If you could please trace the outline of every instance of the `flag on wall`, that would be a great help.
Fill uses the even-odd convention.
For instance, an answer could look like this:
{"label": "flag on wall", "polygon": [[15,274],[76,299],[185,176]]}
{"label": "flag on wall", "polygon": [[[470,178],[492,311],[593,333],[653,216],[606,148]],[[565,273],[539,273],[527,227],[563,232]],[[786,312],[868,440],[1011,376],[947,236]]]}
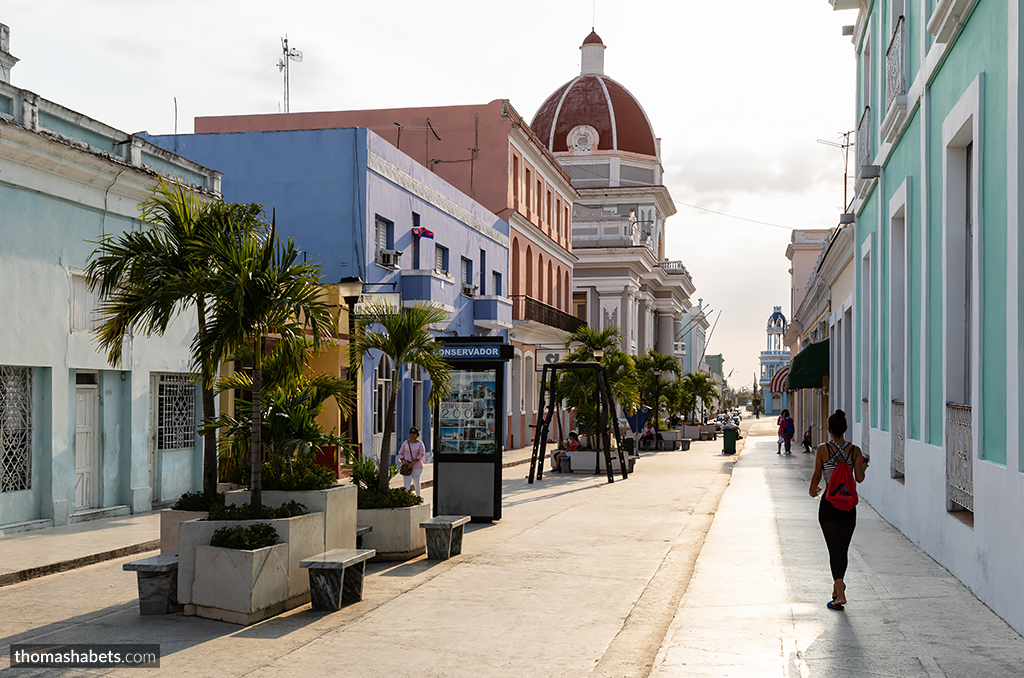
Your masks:
{"label": "flag on wall", "polygon": [[424,227],[419,227],[417,228],[412,228],[412,234],[418,237],[433,239],[434,235],[432,231]]}

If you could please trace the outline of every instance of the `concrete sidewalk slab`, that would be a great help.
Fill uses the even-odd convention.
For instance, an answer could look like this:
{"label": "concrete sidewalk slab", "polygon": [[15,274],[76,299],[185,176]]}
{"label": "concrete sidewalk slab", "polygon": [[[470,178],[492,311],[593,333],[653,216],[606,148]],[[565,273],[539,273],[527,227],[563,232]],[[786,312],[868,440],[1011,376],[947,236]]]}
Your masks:
{"label": "concrete sidewalk slab", "polygon": [[694,574],[650,675],[654,677],[790,676],[865,676],[1005,678],[1024,676],[1024,640],[943,568],[882,519],[863,500],[858,507],[858,524],[851,547],[846,612],[827,610],[832,584],[826,547],[817,522],[817,502],[807,494],[814,456],[795,452],[791,457],[777,455],[775,435],[748,439],[747,450],[736,467],[697,562]]}

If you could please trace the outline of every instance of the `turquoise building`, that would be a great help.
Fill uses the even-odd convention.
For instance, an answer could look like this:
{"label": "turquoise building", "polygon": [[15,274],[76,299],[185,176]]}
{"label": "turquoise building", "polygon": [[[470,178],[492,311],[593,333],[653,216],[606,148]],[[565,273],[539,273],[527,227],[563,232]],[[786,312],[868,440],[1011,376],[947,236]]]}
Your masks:
{"label": "turquoise building", "polygon": [[0,291],[0,498],[0,534],[152,509],[154,503],[174,500],[183,492],[202,488],[202,440],[196,432],[202,408],[194,383],[189,377],[191,340],[195,332],[195,314],[186,312],[175,318],[162,337],[128,337],[121,364],[111,366],[96,348],[93,333],[99,299],[88,287],[84,273],[97,238],[141,229],[138,206],[162,176],[180,180],[204,199],[218,199],[220,174],[9,83],[10,72],[17,60],[9,54],[7,27],[0,25]]}
{"label": "turquoise building", "polygon": [[1019,585],[1024,542],[1015,526],[1024,522],[1024,457],[1021,453],[1021,245],[1020,61],[1022,45],[1020,0],[829,0],[836,10],[857,10],[851,33],[856,61],[856,195],[841,222],[855,221],[852,262],[856,275],[853,305],[852,388],[851,436],[872,458],[862,495],[885,518],[959,578],[1018,631],[1024,631],[1024,588]]}

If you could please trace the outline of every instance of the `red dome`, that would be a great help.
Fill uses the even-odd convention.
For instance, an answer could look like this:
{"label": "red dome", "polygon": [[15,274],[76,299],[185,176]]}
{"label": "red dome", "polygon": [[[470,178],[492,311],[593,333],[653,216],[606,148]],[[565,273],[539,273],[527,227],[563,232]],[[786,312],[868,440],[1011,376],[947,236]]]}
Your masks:
{"label": "red dome", "polygon": [[604,75],[590,74],[579,76],[556,90],[540,107],[529,127],[551,152],[568,152],[567,137],[570,131],[579,125],[588,125],[598,130],[599,140],[596,150],[629,152],[652,156],[657,156],[654,132],[644,111],[634,96],[620,84]]}

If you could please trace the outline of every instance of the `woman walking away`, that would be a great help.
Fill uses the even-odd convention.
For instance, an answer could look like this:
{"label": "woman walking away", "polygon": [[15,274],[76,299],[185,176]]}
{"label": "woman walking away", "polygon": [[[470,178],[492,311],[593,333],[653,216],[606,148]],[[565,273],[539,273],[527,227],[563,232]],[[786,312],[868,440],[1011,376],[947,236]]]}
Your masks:
{"label": "woman walking away", "polygon": [[792,441],[795,434],[795,424],[788,409],[783,409],[778,421],[778,434],[779,434],[777,454],[780,454],[783,444],[785,447],[785,454],[790,456],[791,452]]}
{"label": "woman walking away", "polygon": [[830,567],[834,583],[831,601],[826,605],[829,609],[842,611],[847,601],[844,579],[848,564],[848,550],[856,524],[857,483],[863,482],[868,462],[859,448],[843,438],[848,427],[845,412],[838,410],[828,418],[830,440],[818,447],[809,491],[810,497],[816,497],[821,490],[819,485],[824,474],[826,489],[819,505],[818,518],[829,553]]}
{"label": "woman walking away", "polygon": [[403,476],[405,490],[410,490],[410,483],[414,485],[415,494],[420,497],[421,491],[420,480],[424,466],[423,460],[425,456],[425,446],[419,439],[419,432],[416,427],[412,427],[409,432],[409,437],[401,447],[398,456],[399,461],[412,462],[412,474]]}

